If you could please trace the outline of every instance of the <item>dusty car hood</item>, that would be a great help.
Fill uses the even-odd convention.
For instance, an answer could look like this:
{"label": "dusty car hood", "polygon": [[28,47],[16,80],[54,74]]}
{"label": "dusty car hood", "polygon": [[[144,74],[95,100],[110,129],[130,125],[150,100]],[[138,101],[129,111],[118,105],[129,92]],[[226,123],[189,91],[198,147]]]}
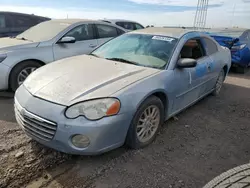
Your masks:
{"label": "dusty car hood", "polygon": [[13,38],[5,37],[7,38],[0,38],[0,50],[12,50],[20,48],[29,47],[34,47],[38,45],[40,43],[35,42],[35,43],[29,41],[21,40],[20,40]]}
{"label": "dusty car hood", "polygon": [[31,94],[35,96],[52,102],[64,105],[69,105],[81,101],[93,98],[106,97],[137,81],[160,71],[161,70],[137,66],[113,61],[97,58],[92,56],[82,55],[63,59],[40,68],[29,76],[24,83],[24,85]]}

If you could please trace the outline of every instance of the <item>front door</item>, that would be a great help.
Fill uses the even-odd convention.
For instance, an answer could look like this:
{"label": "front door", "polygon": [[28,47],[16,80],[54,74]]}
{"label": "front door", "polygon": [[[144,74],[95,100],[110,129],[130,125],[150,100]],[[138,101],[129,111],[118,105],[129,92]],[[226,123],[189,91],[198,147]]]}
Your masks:
{"label": "front door", "polygon": [[188,106],[196,101],[203,95],[206,90],[206,83],[208,79],[207,74],[208,70],[208,66],[207,62],[210,57],[206,55],[204,48],[202,45],[201,40],[198,38],[194,38],[196,39],[191,39],[186,42],[181,51],[179,58],[189,58],[196,59],[197,63],[196,67],[190,68],[177,68],[177,66],[174,70],[174,77],[176,81],[175,94],[175,101],[173,107],[173,112],[177,112],[182,109]]}
{"label": "front door", "polygon": [[83,24],[74,28],[65,35],[64,36],[64,37],[69,36],[69,37],[73,37],[77,40],[76,41],[75,43],[65,43],[60,44],[55,43],[53,46],[54,58],[56,60],[64,58],[83,54],[88,54],[92,52],[94,48],[96,48],[98,44],[97,43],[97,39],[95,39],[94,31],[93,26],[92,24]]}

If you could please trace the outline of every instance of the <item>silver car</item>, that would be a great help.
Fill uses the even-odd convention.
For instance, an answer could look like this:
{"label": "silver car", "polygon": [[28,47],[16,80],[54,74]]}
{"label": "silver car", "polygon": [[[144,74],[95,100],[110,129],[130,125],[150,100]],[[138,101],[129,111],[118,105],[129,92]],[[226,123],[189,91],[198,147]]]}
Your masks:
{"label": "silver car", "polygon": [[157,28],[147,28],[147,29],[130,32],[111,40],[95,50],[89,55],[76,56],[57,61],[41,68],[31,74],[17,90],[15,96],[15,112],[17,121],[28,136],[47,146],[63,152],[77,154],[98,154],[119,147],[125,143],[132,148],[141,148],[151,143],[154,139],[163,122],[196,102],[210,93],[218,95],[231,65],[231,57],[229,49],[221,47],[215,40],[205,34],[177,29]]}
{"label": "silver car", "polygon": [[114,37],[115,37],[124,33],[125,29],[105,22],[89,20],[79,20],[66,19],[62,20],[52,20],[41,23],[27,30],[14,38],[4,38],[0,39],[0,90],[12,89],[14,92],[21,83],[26,79],[28,75],[39,67],[46,64],[63,58],[77,55],[90,53],[93,49]]}
{"label": "silver car", "polygon": [[127,32],[135,30],[142,29],[145,27],[143,26],[139,23],[134,21],[129,20],[117,19],[103,19],[105,20],[101,20],[104,22],[116,25],[121,27],[125,29],[126,29]]}

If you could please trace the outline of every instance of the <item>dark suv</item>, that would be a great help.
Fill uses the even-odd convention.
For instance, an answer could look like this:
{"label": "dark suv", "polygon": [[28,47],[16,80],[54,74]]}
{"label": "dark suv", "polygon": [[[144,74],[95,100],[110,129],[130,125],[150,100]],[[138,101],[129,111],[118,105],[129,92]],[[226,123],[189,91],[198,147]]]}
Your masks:
{"label": "dark suv", "polygon": [[37,16],[32,14],[33,15],[20,13],[10,12],[4,12],[0,11],[0,37],[16,36],[29,28],[35,25],[44,21],[50,20],[50,18]]}

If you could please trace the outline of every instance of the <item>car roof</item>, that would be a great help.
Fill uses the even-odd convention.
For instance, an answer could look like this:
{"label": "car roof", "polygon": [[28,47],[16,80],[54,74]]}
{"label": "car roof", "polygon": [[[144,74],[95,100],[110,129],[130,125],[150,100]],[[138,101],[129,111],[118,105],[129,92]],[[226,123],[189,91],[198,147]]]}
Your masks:
{"label": "car roof", "polygon": [[129,33],[141,34],[145,34],[158,35],[162,35],[176,38],[180,38],[187,33],[191,32],[195,32],[194,30],[178,28],[171,28],[155,27],[151,27],[143,29],[139,30],[136,30]]}
{"label": "car roof", "polygon": [[103,21],[117,22],[129,22],[138,23],[138,22],[130,20],[120,19],[103,19]]}
{"label": "car roof", "polygon": [[52,19],[51,22],[56,22],[65,23],[72,24],[80,22],[87,22],[91,21],[91,22],[96,20],[84,19]]}
{"label": "car roof", "polygon": [[8,14],[15,15],[26,16],[37,17],[46,19],[50,19],[52,18],[37,15],[33,14],[22,13],[18,12],[4,11],[0,11],[0,14]]}

